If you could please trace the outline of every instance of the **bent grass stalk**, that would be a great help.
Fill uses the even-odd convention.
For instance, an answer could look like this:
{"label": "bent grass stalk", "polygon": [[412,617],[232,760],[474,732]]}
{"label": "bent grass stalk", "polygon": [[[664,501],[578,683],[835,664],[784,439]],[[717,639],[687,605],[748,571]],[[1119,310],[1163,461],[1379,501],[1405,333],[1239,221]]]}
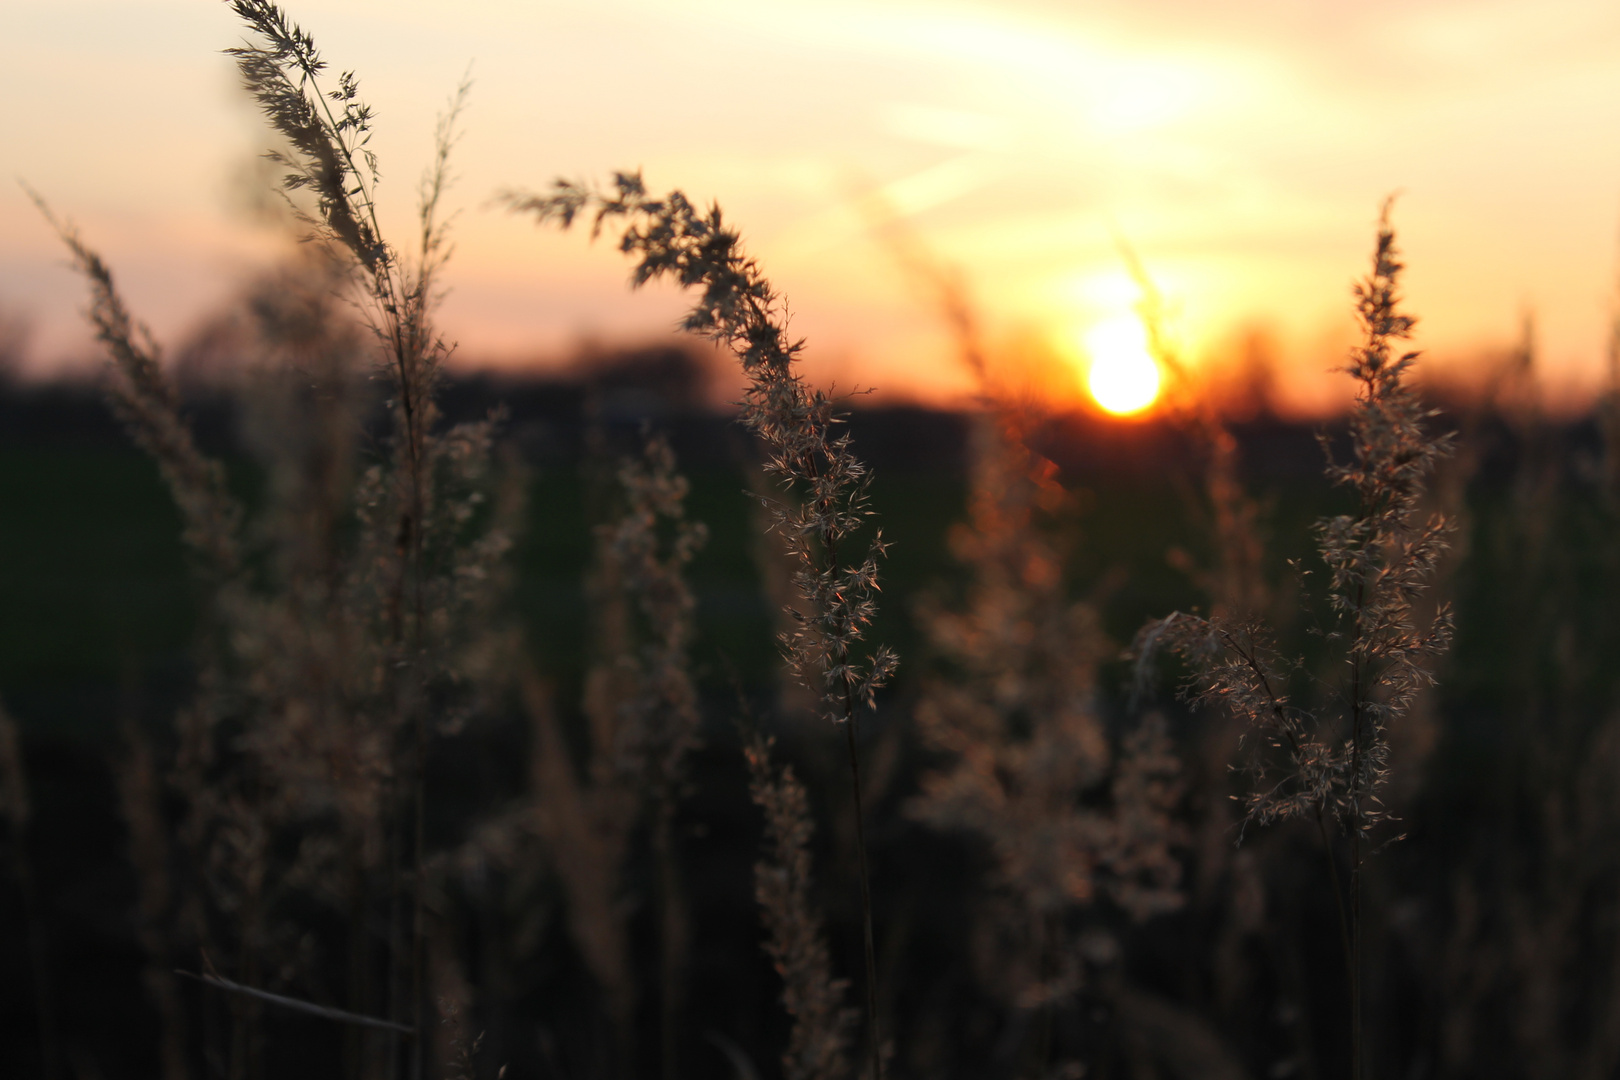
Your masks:
{"label": "bent grass stalk", "polygon": [[749,380],[743,397],[741,421],[767,449],[765,468],[790,498],[768,503],[774,529],[799,567],[793,580],[805,609],[791,611],[797,627],[782,637],[783,650],[796,677],[818,697],[824,718],[844,727],[853,787],[866,964],[866,997],[872,1078],[882,1080],[882,1057],[877,1011],[877,977],[870,885],[855,725],[859,706],[868,706],[898,664],[895,654],[881,645],[864,655],[859,647],[876,610],[878,561],[887,550],[879,530],[858,562],[846,552],[868,517],[869,470],[853,453],[831,397],[806,385],[794,365],[804,343],[788,338],[786,305],[741,247],[737,232],[725,224],[718,205],[701,212],[678,190],[662,198],[649,197],[639,174],[618,173],[609,192],[561,180],[546,194],[509,193],[501,198],[507,208],[568,229],[585,212],[593,210],[592,237],[611,221],[622,225],[619,249],[638,260],[631,279],[636,287],[663,276],[702,293],[680,325],[732,348]]}

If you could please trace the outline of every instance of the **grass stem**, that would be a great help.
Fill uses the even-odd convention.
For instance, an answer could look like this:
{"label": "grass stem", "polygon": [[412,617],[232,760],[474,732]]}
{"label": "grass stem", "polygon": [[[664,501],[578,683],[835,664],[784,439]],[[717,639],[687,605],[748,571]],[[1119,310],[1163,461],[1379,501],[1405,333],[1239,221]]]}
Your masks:
{"label": "grass stem", "polygon": [[844,723],[852,781],[856,834],[858,872],[862,904],[863,934],[866,974],[866,1002],[872,1074],[873,1080],[882,1080],[882,1055],[877,1006],[877,969],[873,922],[873,914],[864,823],[862,788],[855,728],[856,721],[852,707]]}

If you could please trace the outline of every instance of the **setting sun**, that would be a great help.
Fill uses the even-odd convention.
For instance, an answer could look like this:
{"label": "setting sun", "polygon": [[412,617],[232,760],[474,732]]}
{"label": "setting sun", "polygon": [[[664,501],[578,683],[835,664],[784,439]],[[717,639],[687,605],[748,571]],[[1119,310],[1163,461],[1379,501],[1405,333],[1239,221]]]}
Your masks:
{"label": "setting sun", "polygon": [[1087,387],[1097,404],[1107,412],[1117,415],[1128,415],[1140,412],[1153,404],[1159,394],[1161,378],[1158,366],[1151,354],[1145,331],[1139,319],[1126,314],[1103,322],[1086,331],[1083,339],[1087,362]]}

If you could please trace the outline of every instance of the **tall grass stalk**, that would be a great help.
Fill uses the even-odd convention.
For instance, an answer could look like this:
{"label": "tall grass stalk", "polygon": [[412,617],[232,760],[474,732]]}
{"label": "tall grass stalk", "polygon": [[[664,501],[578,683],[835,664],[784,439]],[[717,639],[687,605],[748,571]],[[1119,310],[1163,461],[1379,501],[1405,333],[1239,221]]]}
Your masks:
{"label": "tall grass stalk", "polygon": [[[91,301],[87,315],[110,359],[105,389],[108,403],[136,444],[155,461],[182,518],[182,539],[191,556],[191,568],[204,596],[197,654],[197,683],[190,702],[176,715],[178,743],[169,782],[187,803],[176,837],[197,868],[209,864],[210,833],[217,822],[228,816],[233,806],[209,790],[215,768],[218,730],[228,709],[227,640],[234,613],[240,611],[243,591],[241,547],[242,506],[227,488],[223,466],[202,452],[181,413],[179,394],[164,371],[158,346],[147,329],[134,318],[116,287],[111,270],[71,224],[56,217],[40,194],[29,189],[30,197],[69,250],[76,267],[90,285]],[[180,903],[175,917],[181,933],[201,952],[219,954],[202,890],[193,890]],[[168,881],[142,873],[143,903],[158,911],[168,890]],[[208,890],[216,901],[225,885],[210,880]],[[132,835],[138,844],[137,819],[131,816]],[[165,970],[172,965],[165,956],[160,963]]]}
{"label": "tall grass stalk", "polygon": [[[409,734],[408,771],[410,786],[399,797],[410,809],[408,1012],[414,1029],[421,1030],[425,1013],[423,880],[427,719],[425,659],[429,619],[423,539],[430,500],[429,433],[437,418],[435,394],[447,348],[436,336],[431,321],[436,276],[448,255],[445,230],[437,211],[449,181],[448,164],[455,124],[469,86],[464,82],[437,128],[433,161],[420,190],[418,251],[412,265],[384,240],[376,210],[377,161],[369,146],[372,112],[360,98],[354,72],[342,72],[331,90],[322,83],[327,68],[311,37],[268,0],[231,0],[232,9],[257,37],[255,41],[227,51],[270,124],[293,147],[290,154],[272,151],[272,159],[289,170],[282,183],[289,193],[307,190],[316,195],[316,212],[303,215],[319,236],[347,250],[361,269],[369,290],[371,327],[383,349],[392,390],[394,474],[404,490],[395,494],[398,544],[405,552],[390,592],[391,632],[403,676],[396,685],[397,709]],[[423,1056],[419,1044],[412,1060],[412,1076],[420,1076]]]}
{"label": "tall grass stalk", "polygon": [[689,663],[695,601],[685,579],[686,568],[706,539],[706,528],[685,515],[688,485],[665,438],[647,434],[639,455],[622,460],[615,471],[614,512],[595,528],[595,559],[586,588],[593,617],[593,662],[586,678],[584,704],[590,744],[583,779],[577,775],[545,687],[533,675],[525,680],[524,693],[537,737],[536,822],[566,890],[574,941],[607,999],[624,1076],[634,1071],[635,988],[622,887],[635,829],[645,822],[650,836],[659,910],[660,1060],[665,1077],[675,1074],[680,983],[685,949],[685,920],[674,830],[689,754],[697,743],[700,715]]}
{"label": "tall grass stalk", "polygon": [[970,575],[966,596],[959,605],[930,596],[917,612],[938,669],[926,682],[915,715],[925,741],[944,761],[926,776],[910,811],[936,828],[973,834],[989,845],[995,861],[998,896],[984,930],[997,938],[985,978],[1005,995],[1017,1018],[1037,1015],[1033,1067],[1040,1076],[1052,1068],[1054,1014],[1084,983],[1075,913],[1105,898],[1139,920],[1180,906],[1179,865],[1171,850],[1180,835],[1169,814],[1179,795],[1178,766],[1159,718],[1150,718],[1115,751],[1097,706],[1097,667],[1115,654],[1102,633],[1096,604],[1074,599],[1065,563],[1074,530],[1063,527],[1074,509],[1054,463],[1031,448],[1031,435],[1047,417],[1038,404],[1018,400],[983,340],[979,319],[963,275],[932,257],[917,239],[890,221],[883,230],[902,269],[924,287],[953,337],[959,359],[978,385],[982,405],[970,435],[968,518],[950,531],[951,550]]}
{"label": "tall grass stalk", "polygon": [[807,793],[789,766],[776,766],[771,759],[772,741],[755,731],[748,734],[744,750],[750,773],[750,793],[765,819],[765,853],[755,866],[756,897],[767,929],[766,949],[783,980],[783,1005],[793,1020],[789,1043],[782,1056],[784,1080],[835,1080],[848,1075],[848,1045],[858,1014],[843,1005],[849,981],[833,977],[822,919],[811,898],[812,879],[810,845],[813,833]]}
{"label": "tall grass stalk", "polygon": [[593,211],[593,237],[610,221],[621,224],[620,249],[637,260],[632,280],[636,286],[664,276],[702,292],[681,326],[731,347],[749,380],[743,396],[741,420],[766,447],[765,469],[789,497],[769,505],[775,530],[799,568],[794,579],[803,608],[794,610],[796,628],[782,637],[783,650],[796,676],[817,696],[823,717],[844,729],[853,789],[866,962],[866,993],[872,1078],[882,1080],[882,1054],[877,1012],[877,969],[856,724],[859,707],[869,707],[898,662],[886,645],[864,652],[861,642],[876,610],[879,560],[887,550],[880,531],[855,558],[849,550],[868,517],[869,472],[853,452],[831,396],[807,386],[793,364],[804,345],[788,336],[785,303],[742,249],[737,232],[726,225],[717,205],[701,212],[678,190],[661,199],[649,196],[639,175],[619,173],[608,192],[561,180],[546,194],[509,193],[503,200],[508,208],[566,228],[584,213]]}
{"label": "tall grass stalk", "polygon": [[[378,872],[393,878],[381,891],[391,912],[384,951],[388,1024],[422,1034],[425,1014],[425,774],[430,736],[476,704],[479,640],[490,633],[487,604],[509,541],[507,516],[486,512],[494,421],[439,429],[435,394],[446,349],[431,329],[436,275],[449,251],[439,214],[464,84],[438,125],[433,163],[421,185],[419,250],[408,260],[382,239],[374,202],[377,163],[366,148],[371,119],[351,72],[325,87],[325,66],[311,38],[270,2],[233,0],[252,40],[231,51],[248,89],[289,149],[269,155],[286,170],[283,191],[308,228],[317,258],[255,299],[256,323],[244,351],[276,364],[293,355],[299,384],[269,369],[245,379],[248,443],[263,459],[270,482],[266,511],[250,528],[218,462],[199,450],[153,341],[128,312],[103,261],[40,203],[92,286],[90,317],[112,358],[109,396],[134,438],[157,461],[178,506],[206,602],[196,692],[180,717],[180,748],[170,781],[186,802],[179,837],[198,887],[179,889],[183,935],[205,949],[227,931],[236,937],[236,982],[260,992],[277,942],[279,909],[297,892],[341,907],[351,945],[350,1013],[373,1014],[371,916]],[[356,284],[388,385],[391,427],[377,461],[361,462],[362,416],[351,365],[359,348],[332,307]],[[259,999],[235,995],[231,1073],[246,1076],[261,1068]],[[383,1055],[397,1076],[398,1038],[379,1056],[355,1036],[349,1050],[351,1070],[375,1077]],[[421,1074],[424,1039],[415,1040],[409,1073]]]}
{"label": "tall grass stalk", "polygon": [[685,515],[689,483],[679,471],[667,439],[646,432],[640,457],[624,460],[617,477],[624,503],[620,516],[598,530],[599,559],[620,583],[636,631],[619,657],[617,677],[628,680],[634,692],[616,747],[622,770],[642,794],[651,815],[651,840],[658,884],[660,959],[660,1033],[662,1074],[666,1080],[677,1077],[677,1024],[686,932],[684,902],[675,842],[675,828],[689,754],[697,745],[701,718],[689,661],[696,601],[686,580],[686,569],[707,539],[707,527]]}
{"label": "tall grass stalk", "polygon": [[[1352,457],[1344,463],[1329,460],[1327,476],[1355,495],[1356,512],[1321,519],[1316,526],[1318,550],[1327,570],[1326,604],[1332,623],[1325,633],[1346,673],[1327,702],[1314,706],[1296,704],[1290,693],[1293,676],[1304,669],[1303,659],[1285,659],[1276,651],[1274,632],[1255,615],[1172,615],[1143,629],[1136,651],[1145,671],[1156,649],[1168,648],[1188,662],[1193,674],[1185,693],[1197,705],[1228,710],[1256,731],[1263,746],[1249,764],[1248,820],[1259,824],[1299,817],[1315,819],[1326,848],[1334,894],[1339,901],[1350,1007],[1350,1076],[1362,1080],[1365,1052],[1362,1016],[1362,880],[1372,832],[1387,819],[1377,794],[1389,777],[1389,726],[1408,714],[1421,688],[1433,682],[1433,663],[1451,642],[1453,617],[1442,603],[1423,627],[1415,615],[1447,547],[1450,524],[1441,514],[1424,515],[1422,506],[1429,474],[1450,448],[1451,437],[1428,432],[1428,413],[1408,380],[1418,353],[1396,353],[1396,342],[1409,337],[1414,320],[1398,310],[1400,264],[1386,204],[1377,235],[1371,273],[1353,289],[1363,337],[1345,369],[1358,389],[1348,424]],[[1348,837],[1349,881],[1342,883],[1327,827],[1331,817]]]}

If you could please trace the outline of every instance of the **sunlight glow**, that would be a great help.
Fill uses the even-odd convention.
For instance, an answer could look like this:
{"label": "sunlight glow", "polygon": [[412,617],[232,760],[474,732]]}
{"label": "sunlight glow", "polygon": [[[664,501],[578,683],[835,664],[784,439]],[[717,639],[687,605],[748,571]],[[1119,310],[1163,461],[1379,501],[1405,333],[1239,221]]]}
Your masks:
{"label": "sunlight glow", "polygon": [[[614,169],[643,166],[650,192],[681,188],[701,207],[718,201],[772,281],[792,297],[813,378],[878,386],[879,397],[965,407],[972,394],[940,373],[944,339],[890,260],[874,257],[871,205],[880,203],[944,262],[961,267],[987,329],[1040,339],[1040,391],[1068,405],[1123,399],[1093,379],[1085,331],[1131,311],[1141,292],[1122,265],[1113,232],[1141,251],[1163,296],[1174,298],[1179,353],[1215,378],[1241,358],[1245,327],[1266,324],[1294,363],[1278,367],[1278,404],[1292,414],[1339,409],[1345,380],[1331,373],[1350,325],[1344,283],[1363,263],[1368,220],[1384,191],[1407,188],[1396,219],[1411,239],[1409,301],[1423,316],[1425,350],[1465,381],[1479,376],[1484,351],[1514,348],[1522,306],[1536,307],[1540,379],[1569,406],[1607,386],[1605,294],[1620,147],[1589,135],[1610,128],[1620,92],[1620,6],[1611,1],[1289,5],[1275,0],[1087,5],[991,0],[717,0],[515,4],[508,0],[288,0],[334,61],[361,73],[364,99],[377,108],[383,230],[402,238],[416,215],[414,183],[446,96],[475,56],[477,79],[447,210],[463,204],[441,322],[462,366],[560,364],[580,340],[635,344],[667,332],[689,301],[674,290],[630,294],[619,252],[475,210],[487,192],[539,185],[556,172],[605,181]],[[1,0],[0,100],[27,103],[74,70],[50,109],[10,108],[4,136],[31,183],[86,231],[156,334],[177,348],[284,251],[282,233],[259,213],[267,130],[216,50],[240,36],[229,6],[119,0]],[[15,184],[0,191],[0,319],[27,316],[26,371],[44,373],[96,353],[82,316],[83,289],[31,201]],[[575,102],[540,141],[518,137],[554,101]],[[689,79],[691,56],[726,56],[725,77]],[[185,161],[184,170],[132,167],[105,183],[108,161]],[[691,116],[726,116],[725,125],[691,125]],[[1166,369],[1161,399],[1182,394]]]}
{"label": "sunlight glow", "polygon": [[1088,361],[1087,388],[1100,407],[1111,414],[1123,416],[1138,413],[1149,407],[1158,398],[1161,382],[1160,371],[1150,352],[1146,333],[1139,319],[1132,315],[1124,315],[1099,323],[1086,332],[1083,340]]}

